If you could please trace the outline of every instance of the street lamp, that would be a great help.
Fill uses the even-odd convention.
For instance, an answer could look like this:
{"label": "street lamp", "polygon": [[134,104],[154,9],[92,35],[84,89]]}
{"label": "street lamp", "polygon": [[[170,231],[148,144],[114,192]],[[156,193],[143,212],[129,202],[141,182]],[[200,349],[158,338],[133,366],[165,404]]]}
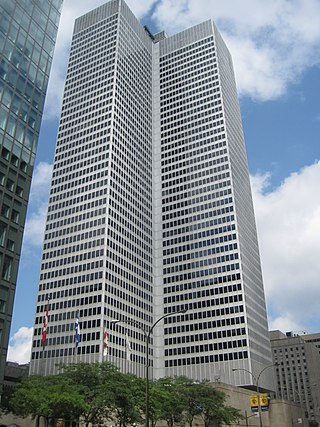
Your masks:
{"label": "street lamp", "polygon": [[165,318],[179,314],[187,313],[187,309],[181,310],[165,314],[158,319],[147,329],[144,327],[137,321],[131,319],[117,320],[111,321],[111,323],[125,323],[134,325],[142,331],[144,335],[146,344],[145,349],[145,361],[146,359],[145,370],[146,387],[145,392],[145,406],[146,404],[145,413],[145,427],[149,427],[149,368],[150,364],[149,353],[149,349],[150,337],[155,327],[159,322]]}
{"label": "street lamp", "polygon": [[250,371],[244,368],[233,368],[232,370],[233,372],[238,371],[244,371],[249,373],[252,377],[252,378],[255,382],[257,391],[258,399],[258,411],[259,417],[260,427],[263,427],[262,418],[261,406],[260,401],[260,395],[259,380],[262,374],[265,370],[270,368],[274,366],[278,366],[278,363],[274,363],[263,368],[259,373],[257,377],[255,377],[253,373]]}

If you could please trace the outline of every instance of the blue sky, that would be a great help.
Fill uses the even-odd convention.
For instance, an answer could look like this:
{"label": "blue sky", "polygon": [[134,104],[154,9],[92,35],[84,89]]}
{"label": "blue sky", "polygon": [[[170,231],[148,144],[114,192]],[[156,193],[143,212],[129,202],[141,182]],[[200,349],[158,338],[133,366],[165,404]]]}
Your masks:
{"label": "blue sky", "polygon": [[[316,0],[205,0],[127,0],[128,4],[139,19],[153,31],[164,30],[170,35],[211,17],[217,24],[232,54],[240,100],[254,199],[270,329],[315,332],[320,332],[320,313],[318,307],[320,296],[320,190],[320,137],[320,2]],[[65,0],[63,9],[39,142],[21,259],[11,331],[11,338],[8,359],[24,363],[29,359],[41,253],[42,240],[57,127],[72,28],[70,24],[75,18],[104,3],[104,0]]]}

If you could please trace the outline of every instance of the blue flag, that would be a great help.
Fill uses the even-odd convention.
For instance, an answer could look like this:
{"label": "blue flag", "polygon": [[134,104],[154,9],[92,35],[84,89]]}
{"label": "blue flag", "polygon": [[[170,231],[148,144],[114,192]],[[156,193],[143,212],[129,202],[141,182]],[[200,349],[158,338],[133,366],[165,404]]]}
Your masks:
{"label": "blue flag", "polygon": [[75,338],[76,346],[77,348],[79,344],[81,339],[80,326],[79,318],[79,314],[77,313],[74,327],[75,333]]}

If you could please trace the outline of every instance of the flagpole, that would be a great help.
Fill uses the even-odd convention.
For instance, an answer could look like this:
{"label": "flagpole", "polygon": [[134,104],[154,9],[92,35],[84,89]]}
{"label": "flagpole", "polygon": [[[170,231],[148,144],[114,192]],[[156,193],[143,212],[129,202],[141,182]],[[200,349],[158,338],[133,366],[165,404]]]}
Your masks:
{"label": "flagpole", "polygon": [[48,297],[46,306],[45,311],[44,319],[43,323],[43,327],[41,340],[42,346],[42,357],[41,370],[40,374],[45,375],[44,362],[44,353],[47,340],[47,328],[48,322],[49,304],[50,298]]}
{"label": "flagpole", "polygon": [[104,362],[105,351],[104,350],[104,337],[105,325],[105,321],[103,317],[102,316],[102,321],[100,327],[101,335],[102,339],[101,346],[101,355],[99,350],[99,362]]}

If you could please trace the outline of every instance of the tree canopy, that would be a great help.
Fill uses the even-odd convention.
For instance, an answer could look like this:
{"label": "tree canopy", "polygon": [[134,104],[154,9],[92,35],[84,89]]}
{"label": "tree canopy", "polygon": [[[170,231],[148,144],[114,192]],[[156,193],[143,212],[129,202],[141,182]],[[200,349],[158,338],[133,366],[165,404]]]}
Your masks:
{"label": "tree canopy", "polygon": [[192,427],[196,419],[198,425],[200,417],[202,419],[205,427],[220,427],[222,424],[229,425],[244,417],[238,409],[227,406],[226,401],[227,397],[224,392],[220,391],[215,388],[207,381],[194,381],[186,377],[181,376],[162,378],[153,382],[151,390],[151,406],[152,426],[155,427],[157,420],[166,420],[168,427],[172,427],[175,425]]}
{"label": "tree canopy", "polygon": [[[86,425],[99,426],[112,422],[121,427],[125,427],[143,423],[145,410],[145,381],[131,374],[123,374],[112,364],[108,362],[102,363],[80,363],[60,367],[59,375],[45,376],[31,376],[23,378],[11,396],[6,400],[9,410],[19,416],[38,416],[62,418],[71,422],[78,422],[80,418]],[[239,410],[226,405],[226,395],[212,386],[207,381],[195,382],[188,378],[182,376],[161,378],[150,382],[149,393],[149,415],[153,427],[161,420],[166,421],[168,427],[181,426],[187,425],[192,427],[196,420],[198,425],[201,419],[205,427],[219,427],[223,424],[228,426],[242,417]]]}
{"label": "tree canopy", "polygon": [[25,417],[30,415],[34,417],[38,415],[42,415],[46,417],[52,416],[61,418],[76,419],[85,411],[86,407],[85,400],[81,395],[79,387],[70,381],[67,377],[61,376],[50,376],[46,377],[36,376],[24,377],[21,382],[15,389],[9,402],[9,410],[18,415]]}

